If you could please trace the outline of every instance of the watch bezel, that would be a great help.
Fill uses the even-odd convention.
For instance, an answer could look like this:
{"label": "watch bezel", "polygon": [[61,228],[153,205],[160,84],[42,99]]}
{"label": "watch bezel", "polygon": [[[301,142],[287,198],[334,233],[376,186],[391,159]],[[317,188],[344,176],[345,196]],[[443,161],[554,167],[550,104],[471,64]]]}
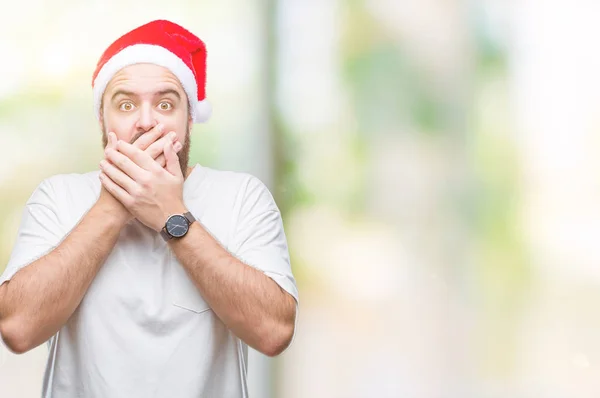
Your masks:
{"label": "watch bezel", "polygon": [[[174,238],[178,238],[182,237],[186,235],[189,229],[189,220],[182,214],[175,214],[170,216],[169,217],[165,224],[165,229],[168,234],[172,237]],[[180,233],[174,233],[172,232],[170,227],[174,219],[179,219],[183,221],[183,224],[186,227],[184,231]],[[177,226],[181,226],[182,224],[177,223]]]}

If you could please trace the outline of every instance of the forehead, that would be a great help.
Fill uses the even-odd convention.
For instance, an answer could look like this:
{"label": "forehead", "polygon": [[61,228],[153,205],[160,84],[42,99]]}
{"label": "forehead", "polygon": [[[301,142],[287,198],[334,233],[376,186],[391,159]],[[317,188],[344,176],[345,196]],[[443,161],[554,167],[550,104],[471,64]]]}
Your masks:
{"label": "forehead", "polygon": [[107,86],[105,93],[106,94],[122,89],[135,92],[141,95],[148,94],[161,90],[168,89],[176,89],[180,94],[185,95],[182,85],[176,76],[166,68],[152,64],[135,64],[123,68],[114,75]]}

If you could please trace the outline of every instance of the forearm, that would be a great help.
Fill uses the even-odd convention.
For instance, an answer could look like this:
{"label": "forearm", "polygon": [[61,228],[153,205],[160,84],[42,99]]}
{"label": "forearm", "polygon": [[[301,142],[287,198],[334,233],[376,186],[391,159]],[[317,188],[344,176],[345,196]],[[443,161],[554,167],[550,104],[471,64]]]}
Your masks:
{"label": "forearm", "polygon": [[0,286],[0,331],[6,343],[16,352],[24,352],[42,343],[55,334],[75,311],[96,274],[117,241],[121,227],[121,221],[96,204],[90,210],[64,240],[51,252],[18,271],[12,279]]}
{"label": "forearm", "polygon": [[226,250],[198,223],[193,223],[184,239],[174,240],[170,244],[176,256],[200,291],[203,297],[226,326],[250,346],[268,355],[277,355],[287,347],[293,334],[295,315],[295,302],[292,296],[279,287],[273,280],[260,271],[240,261]]}

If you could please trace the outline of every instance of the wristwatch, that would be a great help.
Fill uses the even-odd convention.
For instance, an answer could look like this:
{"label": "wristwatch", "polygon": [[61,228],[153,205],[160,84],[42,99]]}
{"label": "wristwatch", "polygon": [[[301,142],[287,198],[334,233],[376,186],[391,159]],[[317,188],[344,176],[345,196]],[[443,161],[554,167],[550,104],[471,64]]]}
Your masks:
{"label": "wristwatch", "polygon": [[180,238],[186,235],[189,230],[189,226],[196,220],[190,212],[187,212],[183,214],[176,214],[169,216],[165,224],[165,226],[161,229],[160,233],[164,240],[167,241],[173,238]]}

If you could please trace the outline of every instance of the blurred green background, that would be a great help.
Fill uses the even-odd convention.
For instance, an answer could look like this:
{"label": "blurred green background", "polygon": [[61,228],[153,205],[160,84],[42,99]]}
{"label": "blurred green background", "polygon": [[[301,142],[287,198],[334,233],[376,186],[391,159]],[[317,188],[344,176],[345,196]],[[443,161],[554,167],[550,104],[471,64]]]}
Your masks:
{"label": "blurred green background", "polygon": [[[100,131],[92,110],[91,77],[100,54],[119,35],[152,19],[165,18],[184,25],[206,41],[208,50],[208,97],[215,111],[209,123],[193,127],[191,161],[215,168],[250,172],[268,184],[282,212],[301,299],[298,331],[292,346],[278,358],[268,359],[252,351],[249,380],[252,397],[316,398],[321,397],[593,397],[600,395],[600,320],[596,304],[600,299],[600,207],[598,118],[600,57],[595,41],[600,29],[594,18],[600,10],[595,2],[471,0],[435,0],[207,1],[33,1],[3,6],[0,16],[0,131],[3,147],[0,165],[0,272],[8,261],[25,201],[43,178],[59,173],[95,171],[102,154]],[[46,351],[45,346],[18,357],[0,347],[0,397],[39,397]]]}

